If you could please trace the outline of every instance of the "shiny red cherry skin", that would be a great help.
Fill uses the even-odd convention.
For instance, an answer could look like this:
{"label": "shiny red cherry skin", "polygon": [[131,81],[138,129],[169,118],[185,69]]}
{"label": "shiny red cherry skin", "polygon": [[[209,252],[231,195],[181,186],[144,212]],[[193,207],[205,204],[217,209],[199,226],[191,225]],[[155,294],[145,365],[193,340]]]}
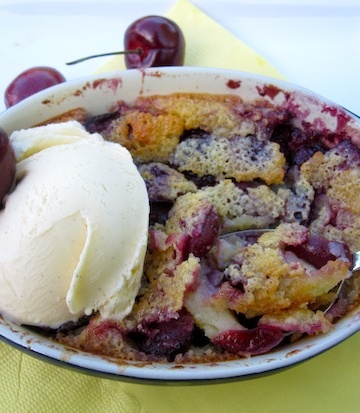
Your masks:
{"label": "shiny red cherry skin", "polygon": [[4,130],[0,127],[0,207],[5,196],[11,189],[13,185],[15,177],[16,165],[14,153],[10,142],[8,136]]}
{"label": "shiny red cherry skin", "polygon": [[183,65],[185,56],[185,39],[181,29],[175,22],[165,17],[152,15],[154,16],[146,16],[135,21],[127,28],[124,37],[124,42],[125,50],[133,50],[140,49],[140,53],[125,54],[125,63],[127,68],[138,68],[168,66],[179,66]]}
{"label": "shiny red cherry skin", "polygon": [[44,66],[39,66],[30,68],[19,74],[9,85],[5,91],[5,104],[7,108],[12,106],[26,98],[38,92],[47,88],[66,81],[65,77],[57,70],[53,68]]}

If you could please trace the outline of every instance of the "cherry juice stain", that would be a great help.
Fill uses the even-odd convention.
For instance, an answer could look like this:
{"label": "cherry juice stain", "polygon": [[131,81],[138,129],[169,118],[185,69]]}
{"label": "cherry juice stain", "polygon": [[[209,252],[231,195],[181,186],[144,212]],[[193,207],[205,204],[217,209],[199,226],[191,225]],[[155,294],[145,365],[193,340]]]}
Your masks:
{"label": "cherry juice stain", "polygon": [[242,81],[238,80],[229,79],[226,84],[227,87],[231,89],[236,89],[240,87],[241,86],[241,82]]}

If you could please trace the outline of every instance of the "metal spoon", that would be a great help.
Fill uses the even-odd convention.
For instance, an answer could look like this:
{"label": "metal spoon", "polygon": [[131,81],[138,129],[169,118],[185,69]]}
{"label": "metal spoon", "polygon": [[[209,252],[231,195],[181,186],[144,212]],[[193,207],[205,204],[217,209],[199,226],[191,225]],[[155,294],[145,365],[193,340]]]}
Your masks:
{"label": "metal spoon", "polygon": [[[240,238],[245,238],[254,237],[256,238],[267,232],[275,231],[272,229],[268,228],[266,229],[253,229],[236,231],[221,235],[219,238],[224,239],[236,236]],[[360,270],[360,250],[351,254],[351,265],[349,269],[352,273],[356,272],[356,271]],[[333,300],[323,311],[325,313],[329,311],[333,306],[336,302],[341,293],[345,283],[345,278],[338,285],[337,290],[335,294],[335,298]]]}

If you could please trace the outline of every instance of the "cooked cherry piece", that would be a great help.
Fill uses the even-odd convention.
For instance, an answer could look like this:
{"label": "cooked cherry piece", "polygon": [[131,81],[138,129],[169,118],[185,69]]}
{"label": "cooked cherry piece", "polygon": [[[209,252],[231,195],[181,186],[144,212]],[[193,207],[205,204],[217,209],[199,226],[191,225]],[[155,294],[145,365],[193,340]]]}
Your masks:
{"label": "cooked cherry piece", "polygon": [[200,215],[194,226],[184,247],[184,253],[187,258],[191,252],[193,254],[197,257],[204,257],[209,251],[214,244],[218,236],[220,225],[219,215],[213,206],[207,209],[209,210],[205,210],[202,216]]}
{"label": "cooked cherry piece", "polygon": [[15,172],[16,166],[14,153],[11,144],[7,135],[5,131],[0,127],[0,206],[5,196],[10,190],[13,184],[15,176]]}
{"label": "cooked cherry piece", "polygon": [[229,330],[221,333],[212,340],[214,344],[218,345],[231,353],[249,356],[263,354],[275,347],[284,339],[284,335],[280,329],[268,326],[258,326],[249,330]]}
{"label": "cooked cherry piece", "polygon": [[44,66],[39,66],[28,69],[20,74],[10,83],[5,92],[5,104],[7,108],[12,106],[26,98],[40,91],[55,85],[66,81],[65,77],[60,72],[53,68]]}
{"label": "cooked cherry piece", "polygon": [[179,66],[183,65],[185,56],[185,38],[180,28],[175,22],[170,19],[160,16],[151,15],[143,17],[133,22],[127,29],[124,36],[124,42],[125,50],[113,52],[98,54],[78,59],[67,63],[67,65],[72,65],[94,58],[115,55],[125,55],[125,64],[127,69],[138,68],[169,66]]}
{"label": "cooked cherry piece", "polygon": [[191,341],[192,333],[194,329],[194,322],[192,316],[184,310],[179,313],[179,318],[161,322],[155,322],[143,328],[141,332],[135,331],[129,334],[129,336],[137,345],[139,349],[145,353],[168,357],[169,361],[172,361],[174,356],[181,351],[186,350]]}
{"label": "cooked cherry piece", "polygon": [[125,50],[140,49],[141,54],[125,54],[125,63],[127,68],[155,67],[164,66],[180,66],[184,64],[185,50],[185,40],[182,32],[179,26],[174,22],[167,18],[159,16],[147,16],[137,20],[130,25],[125,33],[124,42]]}
{"label": "cooked cherry piece", "polygon": [[351,253],[347,245],[336,241],[331,241],[318,235],[310,235],[306,243],[305,243],[294,246],[287,245],[286,249],[293,252],[297,257],[304,260],[312,265],[317,269],[319,269],[329,261],[337,260],[335,259],[340,258],[346,259],[351,263]]}

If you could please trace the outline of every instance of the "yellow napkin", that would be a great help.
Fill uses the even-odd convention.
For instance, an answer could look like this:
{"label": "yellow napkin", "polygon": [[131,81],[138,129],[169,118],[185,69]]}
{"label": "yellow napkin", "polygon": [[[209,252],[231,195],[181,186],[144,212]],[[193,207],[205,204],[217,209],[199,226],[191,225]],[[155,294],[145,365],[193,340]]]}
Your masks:
{"label": "yellow napkin", "polygon": [[[354,413],[359,411],[360,397],[358,386],[360,367],[360,333],[335,348],[311,360],[283,372],[256,379],[223,384],[186,386],[159,386],[140,384],[133,384],[93,377],[46,363],[12,348],[4,343],[0,343],[0,413],[24,412],[49,413],[55,412],[68,413],[106,413],[110,412],[123,413],[213,413],[224,412],[279,413],[283,412],[304,413],[310,412],[327,413],[338,412]],[[167,15],[177,21],[184,31],[187,42],[186,65],[233,68],[282,78],[280,73],[262,58],[191,4],[186,0],[179,0]],[[120,69],[123,64],[122,58],[112,58],[99,71]]]}

